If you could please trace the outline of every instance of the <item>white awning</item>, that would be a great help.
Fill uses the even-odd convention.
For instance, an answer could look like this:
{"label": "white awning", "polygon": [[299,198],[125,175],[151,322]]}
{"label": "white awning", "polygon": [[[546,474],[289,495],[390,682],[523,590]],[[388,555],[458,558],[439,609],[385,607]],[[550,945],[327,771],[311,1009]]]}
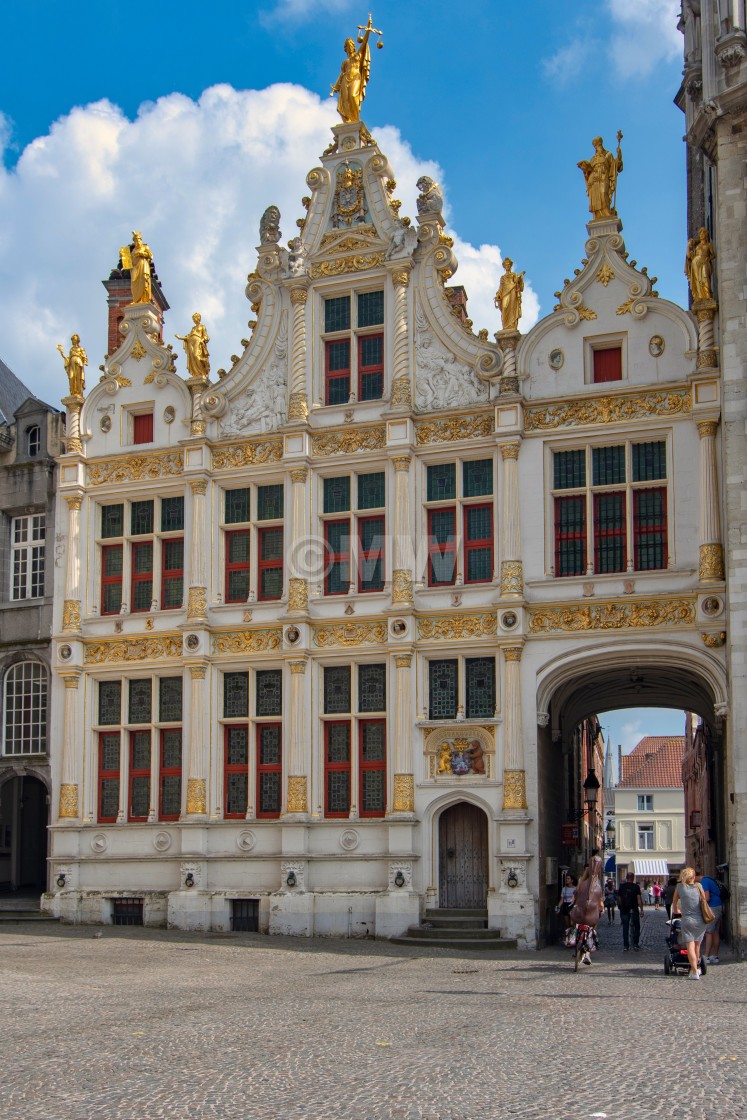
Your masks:
{"label": "white awning", "polygon": [[634,865],[634,872],[636,876],[651,877],[668,877],[669,873],[668,864],[666,860],[652,859],[645,859],[639,860],[637,859],[633,861]]}

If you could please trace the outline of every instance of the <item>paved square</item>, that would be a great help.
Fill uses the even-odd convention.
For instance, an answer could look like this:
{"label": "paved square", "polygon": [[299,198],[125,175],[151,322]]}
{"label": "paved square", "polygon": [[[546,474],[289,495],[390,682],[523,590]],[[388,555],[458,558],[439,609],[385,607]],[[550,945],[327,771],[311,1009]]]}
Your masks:
{"label": "paved square", "polygon": [[133,929],[79,927],[0,924],[0,1006],[3,1064],[0,1098],[1,1120],[469,1120],[583,1120],[604,1115],[610,1120],[675,1117],[679,1120],[742,1120],[747,1114],[746,1008],[747,968],[728,957],[699,982],[663,975],[664,913],[646,912],[642,952],[622,954],[620,924],[600,926],[602,944],[592,966],[575,975],[567,950],[489,955],[412,950],[383,943],[270,938],[257,935],[210,935]]}

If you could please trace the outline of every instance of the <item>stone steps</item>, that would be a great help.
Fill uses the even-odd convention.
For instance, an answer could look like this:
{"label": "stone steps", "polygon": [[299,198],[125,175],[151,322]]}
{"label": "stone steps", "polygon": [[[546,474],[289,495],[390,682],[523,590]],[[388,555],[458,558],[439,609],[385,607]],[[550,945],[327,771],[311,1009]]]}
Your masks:
{"label": "stone steps", "polygon": [[489,928],[487,910],[473,909],[460,910],[450,909],[432,909],[426,911],[425,918],[421,924],[409,927],[405,935],[389,939],[395,944],[432,948],[446,948],[459,950],[496,951],[515,949],[518,945],[515,939],[501,937],[499,930]]}
{"label": "stone steps", "polygon": [[10,910],[0,910],[0,923],[52,922],[59,922],[60,918],[44,914],[38,913],[40,911]]}

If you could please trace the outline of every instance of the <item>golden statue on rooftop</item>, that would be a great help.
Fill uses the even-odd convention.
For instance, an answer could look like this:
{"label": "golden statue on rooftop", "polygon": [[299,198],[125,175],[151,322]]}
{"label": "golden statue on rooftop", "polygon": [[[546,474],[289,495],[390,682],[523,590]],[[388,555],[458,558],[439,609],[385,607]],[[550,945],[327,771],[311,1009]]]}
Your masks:
{"label": "golden statue on rooftop", "polygon": [[496,308],[500,310],[503,330],[517,330],[522,308],[522,295],[524,288],[524,271],[517,275],[513,270],[513,261],[508,257],[503,261],[504,273],[494,300]]}
{"label": "golden statue on rooftop", "polygon": [[150,249],[142,240],[142,234],[138,231],[133,231],[133,243],[131,247],[125,246],[120,248],[120,256],[123,268],[131,271],[131,282],[132,300],[133,304],[147,303],[151,302],[151,264],[154,258]]}
{"label": "golden statue on rooftop", "polygon": [[604,148],[602,137],[595,137],[592,141],[595,151],[590,161],[583,160],[578,162],[578,167],[583,171],[589,202],[589,208],[594,220],[616,217],[615,200],[618,174],[624,169],[620,144],[623,132],[617,131],[617,151],[615,156]]}
{"label": "golden statue on rooftop", "polygon": [[192,317],[194,325],[186,336],[175,335],[176,338],[183,341],[187,364],[187,369],[190,376],[208,381],[210,369],[208,347],[209,338],[206,328],[201,320],[201,315],[195,311]]}
{"label": "golden statue on rooftop", "polygon": [[331,95],[338,93],[337,109],[343,122],[348,123],[359,121],[370,72],[370,54],[369,39],[371,34],[379,35],[378,48],[383,48],[382,32],[373,27],[370,12],[367,25],[358,25],[359,34],[357,38],[358,48],[352,38],[346,38],[344,46],[347,58],[343,61],[337,82],[331,87]]}
{"label": "golden statue on rooftop", "polygon": [[63,359],[65,371],[68,376],[69,382],[70,396],[82,398],[85,390],[85,367],[88,363],[86,351],[80,344],[80,336],[76,333],[71,336],[71,347],[69,352],[66,356],[62,345],[58,343],[57,348]]}
{"label": "golden statue on rooftop", "polygon": [[689,239],[686,256],[685,271],[694,301],[713,299],[712,275],[713,269],[712,262],[715,258],[715,253],[706,228],[704,227],[699,230],[698,238]]}

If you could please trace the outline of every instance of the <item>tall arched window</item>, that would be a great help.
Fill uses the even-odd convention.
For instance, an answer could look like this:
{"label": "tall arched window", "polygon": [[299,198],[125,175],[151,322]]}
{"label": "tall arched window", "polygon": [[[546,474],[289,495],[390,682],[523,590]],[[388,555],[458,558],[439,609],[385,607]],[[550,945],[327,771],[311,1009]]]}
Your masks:
{"label": "tall arched window", "polygon": [[41,448],[41,428],[37,424],[28,428],[26,434],[26,450],[30,458],[39,455]]}
{"label": "tall arched window", "polygon": [[31,755],[46,753],[47,691],[47,674],[43,665],[37,662],[29,661],[12,665],[5,674],[3,693],[3,754],[8,755]]}

